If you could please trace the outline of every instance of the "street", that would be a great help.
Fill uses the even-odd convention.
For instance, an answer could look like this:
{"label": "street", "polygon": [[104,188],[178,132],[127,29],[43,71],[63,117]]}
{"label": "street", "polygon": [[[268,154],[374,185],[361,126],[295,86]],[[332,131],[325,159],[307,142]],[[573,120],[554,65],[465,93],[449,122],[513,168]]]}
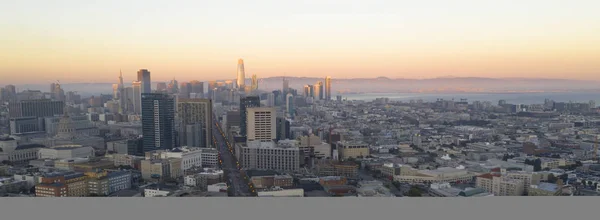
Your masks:
{"label": "street", "polygon": [[240,172],[241,167],[233,154],[232,147],[226,139],[224,134],[221,129],[219,123],[216,118],[212,118],[215,123],[213,125],[213,142],[215,146],[219,152],[219,160],[221,167],[227,176],[227,180],[228,190],[231,196],[253,196],[254,191],[248,183],[249,182],[246,176]]}

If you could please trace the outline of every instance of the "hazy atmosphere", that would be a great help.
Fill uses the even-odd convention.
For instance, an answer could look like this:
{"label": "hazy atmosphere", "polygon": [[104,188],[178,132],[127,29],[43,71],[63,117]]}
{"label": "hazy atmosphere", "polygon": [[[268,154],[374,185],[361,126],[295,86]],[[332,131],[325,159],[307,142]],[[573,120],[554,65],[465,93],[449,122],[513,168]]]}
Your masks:
{"label": "hazy atmosphere", "polygon": [[286,2],[266,0],[256,1],[112,1],[89,1],[61,0],[57,1],[6,1],[0,8],[0,84],[46,83],[58,80],[65,83],[82,82],[113,82],[121,69],[127,82],[133,81],[137,69],[146,68],[152,72],[154,81],[166,81],[175,77],[179,80],[201,80],[234,79],[237,58],[244,58],[248,75],[255,74],[260,78],[276,76],[321,77],[328,75],[337,78],[385,77],[422,79],[447,76],[464,77],[493,77],[560,78],[586,80],[600,80],[600,26],[599,1],[577,1],[577,5],[564,1],[533,0],[529,1],[438,1],[433,4],[429,1],[318,1]]}

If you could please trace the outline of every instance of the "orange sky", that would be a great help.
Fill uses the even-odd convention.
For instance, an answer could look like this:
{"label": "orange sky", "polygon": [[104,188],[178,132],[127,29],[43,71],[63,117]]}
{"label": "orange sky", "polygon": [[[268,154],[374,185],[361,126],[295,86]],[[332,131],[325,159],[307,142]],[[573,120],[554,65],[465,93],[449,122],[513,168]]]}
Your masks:
{"label": "orange sky", "polygon": [[0,74],[0,84],[16,83],[43,83],[58,80],[62,82],[114,82],[121,68],[127,82],[134,80],[136,69],[145,68],[151,70],[153,81],[165,81],[174,77],[181,81],[196,80],[234,79],[238,57],[245,59],[246,75],[257,74],[259,78],[279,75],[345,78],[387,76],[393,78],[428,78],[444,76],[509,77],[532,77],[600,80],[600,13],[594,10],[600,7],[600,1],[584,1],[571,5],[561,1],[527,1],[516,6],[511,2],[457,0],[452,2],[438,1],[434,4],[410,1],[388,2],[382,1],[358,2],[348,5],[339,5],[334,1],[308,1],[303,5],[263,1],[248,3],[238,1],[239,7],[230,8],[228,4],[218,2],[199,5],[193,1],[179,1],[169,4],[151,1],[119,3],[119,1],[104,1],[96,3],[63,0],[58,3],[41,1],[38,8],[27,7],[26,3],[15,1],[0,9]]}

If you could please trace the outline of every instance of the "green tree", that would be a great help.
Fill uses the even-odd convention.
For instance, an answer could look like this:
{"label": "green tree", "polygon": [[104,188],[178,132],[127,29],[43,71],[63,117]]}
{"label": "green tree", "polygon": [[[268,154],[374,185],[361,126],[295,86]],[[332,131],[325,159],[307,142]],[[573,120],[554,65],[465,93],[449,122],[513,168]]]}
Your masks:
{"label": "green tree", "polygon": [[411,197],[421,197],[422,195],[421,190],[418,188],[414,186],[412,187],[411,187],[407,194],[406,195],[406,196]]}

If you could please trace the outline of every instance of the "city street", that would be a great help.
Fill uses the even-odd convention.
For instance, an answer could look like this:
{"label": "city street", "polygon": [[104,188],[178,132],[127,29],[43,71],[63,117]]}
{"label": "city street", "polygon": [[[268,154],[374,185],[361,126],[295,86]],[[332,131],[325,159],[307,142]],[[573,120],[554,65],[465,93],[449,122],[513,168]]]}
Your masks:
{"label": "city street", "polygon": [[237,160],[233,154],[232,147],[226,139],[224,134],[220,128],[219,122],[214,117],[213,121],[216,123],[213,126],[213,141],[215,145],[219,152],[219,160],[220,164],[226,175],[228,179],[227,184],[229,188],[228,190],[231,196],[253,196],[253,190],[249,184],[246,176],[241,173],[241,168]]}

